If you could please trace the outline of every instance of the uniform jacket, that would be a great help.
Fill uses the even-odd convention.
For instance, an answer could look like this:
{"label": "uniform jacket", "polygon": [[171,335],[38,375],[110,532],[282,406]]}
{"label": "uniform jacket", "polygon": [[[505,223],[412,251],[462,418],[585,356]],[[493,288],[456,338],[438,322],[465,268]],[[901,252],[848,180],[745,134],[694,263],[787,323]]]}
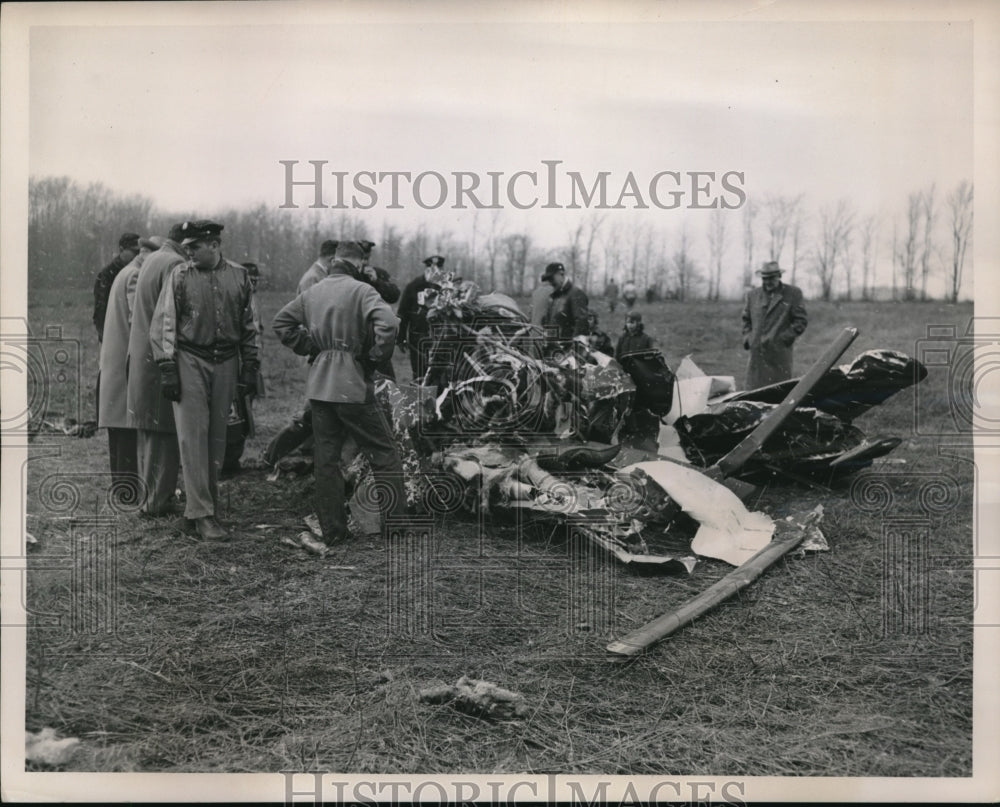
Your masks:
{"label": "uniform jacket", "polygon": [[437,284],[429,281],[421,274],[409,282],[404,289],[398,307],[399,324],[398,337],[400,342],[418,342],[421,337],[429,333],[429,327],[426,308],[419,303],[419,293],[428,289],[438,290],[442,288]]}
{"label": "uniform jacket", "polygon": [[755,287],[748,292],[742,314],[744,342],[749,344],[750,355],[748,363],[746,389],[752,389],[789,379],[792,375],[793,344],[795,340],[806,328],[808,320],[802,293],[796,286],[783,284],[770,296],[763,288]]}
{"label": "uniform jacket", "polygon": [[385,302],[391,305],[400,300],[401,294],[399,287],[392,279],[391,275],[385,270],[379,267],[371,267],[377,275],[373,281],[362,274],[358,274],[358,279],[373,286]]}
{"label": "uniform jacket", "polygon": [[95,298],[93,321],[98,333],[99,341],[103,341],[103,335],[109,296],[112,284],[116,277],[125,266],[120,257],[116,256],[113,260],[98,273],[94,288],[94,300]]}
{"label": "uniform jacket", "polygon": [[130,295],[130,286],[134,288],[134,284],[146,255],[140,254],[119,272],[112,283],[108,299],[99,359],[100,376],[98,410],[98,428],[128,428],[127,417],[127,367],[132,303],[134,299],[134,292]]}
{"label": "uniform jacket", "polygon": [[557,329],[557,339],[567,340],[579,335],[588,335],[590,330],[588,319],[589,307],[587,295],[573,285],[571,281],[566,281],[562,287],[551,293],[543,326]]}
{"label": "uniform jacket", "polygon": [[642,353],[654,349],[653,341],[650,336],[646,334],[641,326],[633,334],[629,334],[627,331],[622,334],[616,346],[614,355],[615,359],[620,361],[623,357],[638,353]]}
{"label": "uniform jacket", "polygon": [[259,369],[260,336],[253,323],[253,289],[246,268],[240,264],[221,258],[212,269],[202,269],[187,261],[174,267],[160,294],[150,328],[150,340],[155,361],[173,360],[178,350],[186,351],[217,364],[239,355],[242,364]]}
{"label": "uniform jacket", "polygon": [[161,248],[147,257],[138,274],[136,282],[128,351],[127,422],[129,427],[160,432],[175,432],[172,403],[162,396],[159,369],[153,356],[149,335],[151,320],[163,286],[174,267],[186,260],[181,248],[177,243],[168,240]]}
{"label": "uniform jacket", "polygon": [[309,399],[339,403],[359,404],[375,400],[371,372],[375,366],[391,357],[398,327],[398,321],[392,310],[373,287],[348,275],[333,275],[308,289],[282,308],[274,318],[273,327],[281,342],[298,354],[315,356],[310,366],[306,391]]}

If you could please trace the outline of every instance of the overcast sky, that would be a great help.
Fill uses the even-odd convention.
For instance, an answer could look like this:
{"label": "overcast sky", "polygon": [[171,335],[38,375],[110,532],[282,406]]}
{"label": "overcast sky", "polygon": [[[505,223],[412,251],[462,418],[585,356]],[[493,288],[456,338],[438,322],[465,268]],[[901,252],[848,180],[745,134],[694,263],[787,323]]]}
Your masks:
{"label": "overcast sky", "polygon": [[[907,193],[936,182],[943,193],[972,176],[972,25],[936,22],[820,23],[733,22],[614,24],[577,23],[204,25],[193,10],[184,26],[36,27],[30,37],[30,171],[33,176],[63,175],[149,196],[164,210],[206,211],[261,202],[276,207],[284,201],[284,170],[278,160],[300,160],[304,177],[308,160],[327,160],[329,171],[475,171],[543,171],[542,160],[562,160],[561,170],[579,171],[586,179],[608,170],[614,198],[629,170],[644,182],[660,171],[742,171],[745,191],[760,201],[768,193],[805,194],[809,208],[846,196],[863,211],[891,215],[903,209]],[[469,214],[444,207],[428,212],[412,204],[386,212],[386,193],[369,214],[376,228],[384,218],[407,229],[424,222],[434,231],[468,228]],[[512,222],[531,228],[537,242],[557,246],[581,211],[535,209],[525,214],[507,210]],[[688,221],[699,240],[707,213],[655,209],[615,213],[675,229]],[[297,190],[296,200],[308,205],[311,194]],[[740,253],[735,231],[731,251]]]}

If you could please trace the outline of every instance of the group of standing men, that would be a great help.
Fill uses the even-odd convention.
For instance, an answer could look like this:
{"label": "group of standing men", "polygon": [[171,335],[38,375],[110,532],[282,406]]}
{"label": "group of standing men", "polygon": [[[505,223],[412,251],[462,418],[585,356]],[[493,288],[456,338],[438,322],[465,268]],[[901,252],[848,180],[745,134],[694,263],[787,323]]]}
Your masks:
{"label": "group of standing men", "polygon": [[258,389],[260,339],[252,279],[246,266],[222,258],[221,225],[203,219],[174,224],[166,238],[124,234],[119,242],[119,256],[100,273],[95,287],[95,325],[102,345],[98,386],[99,427],[108,427],[113,483],[136,484],[142,516],[153,517],[171,514],[179,469],[183,473],[185,497],[184,516],[203,538],[225,538],[227,533],[219,522],[218,478],[225,457],[228,414],[237,395],[253,397]]}
{"label": "group of standing men", "polygon": [[[219,520],[218,478],[226,455],[227,421],[234,401],[253,399],[260,385],[261,323],[254,296],[256,265],[231,262],[221,255],[222,224],[203,219],[175,224],[166,238],[126,233],[120,238],[118,255],[97,275],[94,320],[101,345],[98,391],[99,426],[108,429],[113,484],[136,483],[144,517],[170,514],[179,470],[183,472],[186,520],[204,538],[228,537]],[[317,260],[303,275],[294,298],[274,317],[274,329],[282,343],[309,360],[306,415],[311,419],[319,521],[327,544],[347,537],[344,482],[341,469],[345,443],[352,440],[370,461],[387,517],[405,512],[402,464],[385,417],[374,398],[374,373],[395,377],[390,360],[395,346],[408,352],[415,383],[426,377],[431,342],[425,295],[436,289],[445,258],[435,254],[424,260],[425,270],[400,292],[387,272],[369,264],[372,241],[324,241]],[[792,345],[807,323],[801,290],[781,283],[778,263],[767,263],[760,272],[763,287],[748,292],[743,312],[744,347],[750,352],[747,387],[776,383],[791,376]],[[610,339],[599,329],[585,293],[568,279],[562,263],[548,264],[533,300],[533,321],[548,330],[548,350],[564,350],[575,337],[588,336],[597,349],[610,353]],[[614,356],[652,348],[638,312],[630,311]],[[398,318],[389,306],[399,301]]]}

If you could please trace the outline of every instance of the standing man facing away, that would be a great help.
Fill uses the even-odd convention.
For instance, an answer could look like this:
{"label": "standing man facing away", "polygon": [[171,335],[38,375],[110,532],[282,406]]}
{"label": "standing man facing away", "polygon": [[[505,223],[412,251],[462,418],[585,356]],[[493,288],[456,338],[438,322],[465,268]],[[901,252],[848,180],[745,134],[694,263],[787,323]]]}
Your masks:
{"label": "standing man facing away", "polygon": [[186,496],[185,517],[194,521],[200,537],[210,539],[228,537],[218,520],[218,476],[225,457],[227,418],[239,384],[243,395],[253,396],[256,391],[260,337],[253,325],[252,286],[246,268],[221,256],[221,225],[206,219],[183,224],[183,243],[190,260],[174,267],[160,294],[150,331],[150,342],[161,374],[163,395],[173,402]]}
{"label": "standing man facing away", "polygon": [[406,503],[401,460],[385,416],[375,398],[372,376],[375,367],[391,357],[399,323],[389,306],[372,286],[355,278],[367,254],[362,243],[342,242],[337,249],[337,263],[348,263],[355,271],[335,274],[306,290],[278,312],[272,325],[281,342],[298,354],[312,357],[307,387],[312,413],[317,510],[324,542],[330,545],[348,538],[348,532],[341,458],[345,440],[351,435],[368,459],[378,484],[390,497],[384,516],[404,513]]}
{"label": "standing man facing away", "polygon": [[182,224],[175,224],[161,247],[147,258],[140,269],[136,283],[128,347],[127,391],[126,396],[127,426],[136,429],[139,475],[146,497],[140,513],[151,517],[166,515],[176,488],[179,466],[179,454],[172,405],[162,396],[160,374],[150,346],[150,327],[154,311],[163,286],[175,266],[186,261],[180,241],[183,237]]}
{"label": "standing man facing away", "polygon": [[99,342],[103,342],[104,327],[111,287],[116,277],[136,256],[139,252],[139,235],[134,233],[124,233],[120,238],[118,244],[118,254],[97,275],[94,288],[94,307],[93,322],[97,331]]}
{"label": "standing man facing away", "polygon": [[428,290],[440,290],[440,286],[431,279],[438,276],[444,265],[445,258],[439,255],[433,255],[424,259],[424,272],[409,282],[404,289],[398,306],[399,324],[397,343],[400,348],[408,351],[414,383],[420,384],[426,374],[431,347],[430,340],[430,326],[427,319],[427,310],[421,301],[421,294]]}
{"label": "standing man facing away", "polygon": [[130,330],[135,287],[140,269],[148,255],[158,250],[165,240],[154,236],[138,242],[139,251],[135,258],[115,276],[110,288],[101,344],[99,364],[101,382],[98,391],[98,428],[107,428],[113,489],[118,497],[126,500],[130,497],[128,485],[138,494],[137,432],[135,428],[129,425],[127,415],[127,373]]}
{"label": "standing man facing away", "polygon": [[746,389],[754,389],[792,378],[793,342],[805,331],[808,321],[802,293],[799,288],[781,282],[782,271],[777,262],[766,262],[756,273],[761,277],[761,287],[751,289],[747,295],[742,315],[744,349],[750,351],[747,369]]}
{"label": "standing man facing away", "polygon": [[306,289],[330,275],[330,269],[336,253],[338,242],[334,240],[326,240],[321,244],[319,257],[305,272],[299,282],[296,292],[300,294]]}

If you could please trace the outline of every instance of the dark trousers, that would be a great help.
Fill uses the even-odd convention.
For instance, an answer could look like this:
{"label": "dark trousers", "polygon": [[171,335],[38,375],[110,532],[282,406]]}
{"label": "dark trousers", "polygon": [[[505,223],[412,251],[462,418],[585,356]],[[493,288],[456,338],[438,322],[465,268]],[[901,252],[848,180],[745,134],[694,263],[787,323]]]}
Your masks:
{"label": "dark trousers", "polygon": [[329,544],[348,537],[344,483],[341,460],[344,443],[348,436],[352,436],[372,467],[382,518],[405,514],[406,502],[401,459],[394,442],[390,426],[380,406],[372,400],[369,404],[335,403],[312,399],[311,403],[314,444],[314,468],[316,487],[316,507],[324,539]]}
{"label": "dark trousers", "polygon": [[432,344],[429,334],[411,334],[408,353],[414,383],[420,385],[427,371]]}
{"label": "dark trousers", "polygon": [[137,429],[138,444],[139,470],[146,496],[142,510],[149,515],[157,516],[166,514],[171,499],[175,493],[180,465],[180,458],[177,434]]}
{"label": "dark trousers", "polygon": [[108,432],[110,467],[112,475],[112,485],[117,489],[124,486],[130,486],[134,487],[138,485],[138,467],[137,430],[129,428],[116,428],[108,427]]}

